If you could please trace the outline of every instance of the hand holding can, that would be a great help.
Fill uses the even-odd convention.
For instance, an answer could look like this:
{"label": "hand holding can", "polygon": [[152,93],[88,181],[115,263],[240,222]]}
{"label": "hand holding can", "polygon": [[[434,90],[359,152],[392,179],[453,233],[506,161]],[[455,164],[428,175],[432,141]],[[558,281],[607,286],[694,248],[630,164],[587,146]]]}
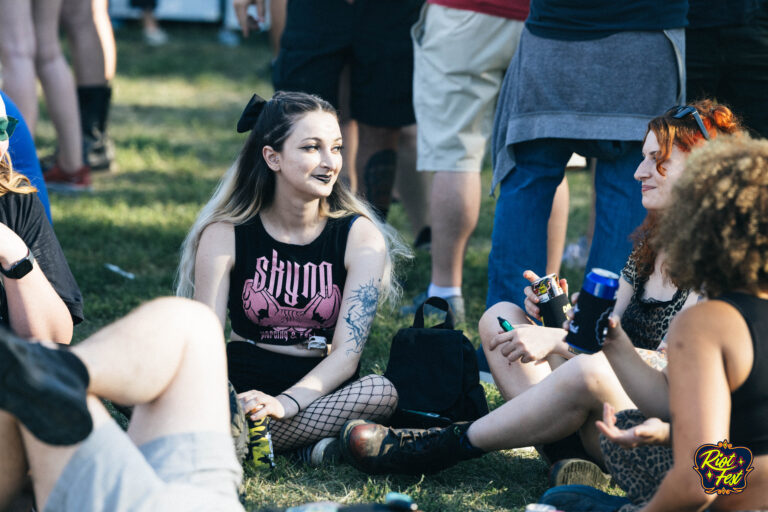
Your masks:
{"label": "hand holding can", "polygon": [[571,307],[567,295],[561,287],[560,282],[557,275],[553,273],[533,281],[531,286],[539,301],[538,306],[543,325],[547,327],[561,327],[567,318],[566,313]]}
{"label": "hand holding can", "polygon": [[569,326],[569,331],[565,339],[574,352],[591,354],[601,350],[603,345],[608,327],[608,322],[616,301],[616,296],[619,276],[607,270],[595,268],[587,274],[579,296],[579,299],[573,310],[573,319]]}

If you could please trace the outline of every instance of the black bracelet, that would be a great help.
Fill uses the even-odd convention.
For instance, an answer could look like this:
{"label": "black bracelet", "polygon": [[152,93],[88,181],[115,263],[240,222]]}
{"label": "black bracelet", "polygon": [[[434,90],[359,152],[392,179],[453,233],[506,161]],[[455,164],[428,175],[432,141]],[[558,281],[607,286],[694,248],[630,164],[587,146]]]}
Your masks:
{"label": "black bracelet", "polygon": [[295,403],[298,409],[297,414],[302,410],[297,400],[290,395],[286,393],[282,393],[279,395],[285,396]]}

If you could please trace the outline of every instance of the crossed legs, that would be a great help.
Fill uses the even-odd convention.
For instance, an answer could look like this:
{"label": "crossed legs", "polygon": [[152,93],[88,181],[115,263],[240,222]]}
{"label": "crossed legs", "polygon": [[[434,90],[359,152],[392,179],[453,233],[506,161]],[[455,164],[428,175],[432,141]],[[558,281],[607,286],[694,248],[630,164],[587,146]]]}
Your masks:
{"label": "crossed legs", "polygon": [[[96,430],[111,419],[96,397],[102,397],[123,404],[136,406],[128,433],[129,438],[137,446],[162,437],[182,433],[215,433],[230,435],[229,413],[224,343],[220,326],[214,314],[202,304],[182,299],[168,298],[153,301],[142,306],[124,318],[99,331],[82,343],[71,349],[87,368],[90,378],[88,390],[88,407]],[[12,497],[14,489],[5,482],[19,484],[23,479],[23,469],[29,462],[38,506],[43,509],[50,493],[64,468],[80,445],[62,447],[44,444],[30,434],[24,426],[20,428],[23,445],[23,452],[14,431],[14,421],[4,413],[0,418],[0,429],[11,434],[1,438],[2,454],[11,453],[14,464],[3,462],[16,472],[6,473],[0,491],[0,499]]]}
{"label": "crossed legs", "polygon": [[[608,402],[618,410],[635,408],[603,354],[598,353],[593,355],[579,355],[567,361],[540,381],[487,415],[474,422],[467,432],[468,438],[475,447],[488,451],[506,449],[551,443],[562,439],[575,432],[579,432],[585,449],[595,460],[602,461],[595,421],[602,418],[603,403]],[[504,382],[503,370],[494,374],[494,379],[499,374],[498,382]]]}

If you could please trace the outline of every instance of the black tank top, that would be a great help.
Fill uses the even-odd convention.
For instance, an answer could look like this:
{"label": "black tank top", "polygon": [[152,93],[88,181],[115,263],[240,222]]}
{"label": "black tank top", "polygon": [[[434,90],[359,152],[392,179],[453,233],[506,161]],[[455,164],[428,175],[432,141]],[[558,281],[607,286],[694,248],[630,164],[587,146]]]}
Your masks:
{"label": "black tank top", "polygon": [[741,386],[731,393],[731,401],[730,442],[735,446],[744,446],[750,449],[755,456],[768,454],[768,300],[741,293],[727,293],[717,299],[733,305],[741,314],[747,323],[752,340],[754,355],[753,365],[749,376]]}
{"label": "black tank top", "polygon": [[329,218],[321,234],[307,245],[286,244],[273,239],[266,231],[259,216],[243,224],[235,226],[235,263],[231,271],[228,304],[229,316],[233,332],[255,342],[278,345],[295,345],[306,341],[312,336],[322,336],[331,343],[341,304],[346,274],[344,259],[349,230],[356,216],[351,215],[338,219]]}

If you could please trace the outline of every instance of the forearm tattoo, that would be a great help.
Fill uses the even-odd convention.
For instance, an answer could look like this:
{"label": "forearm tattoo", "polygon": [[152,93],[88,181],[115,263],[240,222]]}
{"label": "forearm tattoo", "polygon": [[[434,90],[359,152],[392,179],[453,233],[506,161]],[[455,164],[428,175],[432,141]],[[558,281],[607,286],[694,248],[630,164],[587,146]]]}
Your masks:
{"label": "forearm tattoo", "polygon": [[668,362],[667,359],[666,349],[655,350],[637,349],[637,352],[646,363],[653,368],[660,371],[666,367]]}
{"label": "forearm tattoo", "polygon": [[369,333],[376,313],[379,297],[379,288],[372,278],[369,282],[361,285],[352,291],[348,299],[349,307],[344,320],[349,330],[349,337],[346,341],[348,348],[346,352],[348,356],[353,353],[361,354]]}

